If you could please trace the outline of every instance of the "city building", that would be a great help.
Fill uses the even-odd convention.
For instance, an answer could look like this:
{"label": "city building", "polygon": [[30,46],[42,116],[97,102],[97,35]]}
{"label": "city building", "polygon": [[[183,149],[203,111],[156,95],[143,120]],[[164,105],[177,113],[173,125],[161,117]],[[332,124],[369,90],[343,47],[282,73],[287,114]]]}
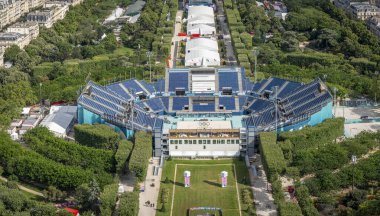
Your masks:
{"label": "city building", "polygon": [[368,2],[352,2],[350,5],[350,7],[348,9],[351,14],[358,19],[362,20],[366,20],[374,16],[379,16],[380,14],[380,10],[377,6],[373,5],[372,5]]}
{"label": "city building", "polygon": [[12,32],[8,32],[4,33],[0,33],[0,47],[2,47],[5,49],[13,45],[16,45],[20,47],[20,49],[22,49],[27,45],[29,44],[30,40],[31,40],[29,35]]}
{"label": "city building", "polygon": [[23,0],[15,1],[17,0],[3,0],[5,1],[0,1],[0,29],[4,28],[5,26],[10,24],[14,22],[29,11],[29,6],[27,1]]}
{"label": "city building", "polygon": [[67,2],[69,4],[73,6],[75,6],[82,3],[84,0],[57,0],[60,1]]}
{"label": "city building", "polygon": [[[39,10],[31,12],[27,15],[27,21],[30,22],[37,22],[42,26],[46,26],[44,27],[49,28],[53,26],[53,24],[59,20],[64,19],[65,15],[69,9],[68,5],[66,3],[58,2],[54,2],[50,3],[45,3],[46,8]],[[56,6],[59,5],[61,6]]]}
{"label": "city building", "polygon": [[28,4],[30,9],[36,8],[38,7],[42,7],[47,0],[28,0]]}
{"label": "city building", "polygon": [[378,17],[370,17],[372,18],[368,19],[367,24],[370,30],[380,39],[380,18]]}
{"label": "city building", "polygon": [[0,67],[4,66],[4,51],[5,53],[4,47],[0,47]]}
{"label": "city building", "polygon": [[39,33],[39,26],[37,22],[18,22],[8,27],[6,31],[9,32],[13,32],[25,35],[29,35],[31,39],[34,39],[38,37]]}

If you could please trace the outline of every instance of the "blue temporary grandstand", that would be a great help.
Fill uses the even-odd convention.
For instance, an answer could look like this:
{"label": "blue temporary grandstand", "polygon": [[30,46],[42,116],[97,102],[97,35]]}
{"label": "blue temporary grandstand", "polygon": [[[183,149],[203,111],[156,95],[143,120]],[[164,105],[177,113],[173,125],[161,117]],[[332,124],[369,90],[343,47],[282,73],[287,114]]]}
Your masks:
{"label": "blue temporary grandstand", "polygon": [[[272,77],[253,84],[245,76],[244,68],[179,68],[167,70],[165,78],[153,83],[133,79],[102,86],[91,81],[84,87],[77,101],[78,105],[78,123],[83,124],[91,124],[100,123],[107,124],[129,137],[137,130],[152,132],[155,156],[167,155],[188,156],[201,155],[237,155],[231,152],[216,150],[207,151],[207,145],[202,145],[210,143],[225,145],[229,143],[239,145],[239,154],[251,154],[255,136],[258,132],[275,130],[282,131],[298,130],[308,125],[312,126],[332,117],[332,97],[325,84],[319,78],[307,84]],[[203,151],[177,151],[180,146],[172,147],[168,143],[173,136],[183,137],[190,136],[198,136],[198,138],[190,140],[173,140],[172,145],[179,145],[183,142],[187,144],[199,144]],[[217,136],[216,140],[206,140],[197,141],[197,139],[211,136]],[[237,140],[217,140],[227,136],[230,136]],[[239,136],[228,134],[233,132],[239,132]],[[202,132],[209,132],[209,134],[202,134]]]}

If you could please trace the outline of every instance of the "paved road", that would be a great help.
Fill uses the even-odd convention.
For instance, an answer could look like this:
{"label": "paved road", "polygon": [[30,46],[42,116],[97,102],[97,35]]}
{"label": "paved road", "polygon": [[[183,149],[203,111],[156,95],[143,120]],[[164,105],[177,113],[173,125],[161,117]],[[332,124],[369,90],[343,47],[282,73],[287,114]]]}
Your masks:
{"label": "paved road", "polygon": [[[159,158],[155,158],[150,160],[151,161],[149,164],[145,183],[141,184],[146,186],[145,187],[145,191],[144,192],[140,192],[139,201],[139,216],[154,216],[156,212],[157,202],[159,192],[161,177],[162,171],[161,167],[157,176],[153,176],[153,170],[154,166],[159,166]],[[145,202],[149,201],[155,204],[155,207],[145,206]],[[156,185],[153,187],[149,186],[153,183]]]}
{"label": "paved road", "polygon": [[237,62],[233,47],[232,45],[230,32],[227,24],[223,6],[221,2],[219,0],[217,8],[218,8],[217,14],[217,18],[220,24],[221,30],[223,34],[223,38],[225,46],[226,54],[226,62],[228,66],[237,66]]}
{"label": "paved road", "polygon": [[[259,216],[274,216],[278,215],[277,212],[277,207],[274,203],[274,200],[272,194],[268,192],[267,187],[268,184],[265,172],[261,168],[258,172],[259,175],[257,177],[253,177],[252,169],[248,169],[251,177],[251,183],[253,192],[256,211],[256,215]],[[257,160],[257,161],[251,164],[257,167],[262,167],[261,159],[258,155]]]}
{"label": "paved road", "polygon": [[[45,196],[41,193],[37,191],[35,191],[31,189],[25,187],[19,184],[17,184],[19,189],[26,192],[37,196],[43,197]],[[9,181],[5,178],[0,176],[0,180],[5,182]]]}

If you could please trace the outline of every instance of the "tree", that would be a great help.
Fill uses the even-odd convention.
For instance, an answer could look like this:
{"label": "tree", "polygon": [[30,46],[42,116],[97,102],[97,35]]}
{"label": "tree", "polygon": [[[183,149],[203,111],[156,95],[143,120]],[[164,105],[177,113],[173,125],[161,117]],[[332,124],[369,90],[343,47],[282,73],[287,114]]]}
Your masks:
{"label": "tree", "polygon": [[31,74],[33,66],[35,66],[35,63],[33,59],[29,56],[27,52],[23,51],[21,51],[21,52],[17,54],[14,60],[14,63],[17,68],[26,73]]}
{"label": "tree", "polygon": [[14,62],[16,58],[17,55],[21,52],[23,51],[18,47],[20,46],[14,45],[13,45],[9,47],[5,50],[4,56],[4,60],[7,61]]}
{"label": "tree", "polygon": [[96,180],[94,179],[92,179],[89,184],[88,202],[90,203],[91,209],[95,212],[99,212],[100,198],[100,188]]}
{"label": "tree", "polygon": [[129,216],[136,216],[138,215],[139,207],[139,197],[138,192],[129,192],[122,194],[120,198],[120,204],[118,210],[118,215]]}
{"label": "tree", "polygon": [[60,190],[53,186],[49,186],[46,190],[43,191],[44,196],[48,201],[53,202],[59,201],[63,199],[66,195],[65,192],[60,191]]}
{"label": "tree", "polygon": [[116,152],[115,157],[116,165],[116,169],[117,173],[123,173],[127,167],[127,161],[130,156],[131,152],[132,152],[133,144],[132,142],[125,140],[121,140],[118,146],[118,150]]}
{"label": "tree", "polygon": [[320,30],[318,37],[317,35],[317,40],[316,42],[318,47],[320,48],[335,49],[339,44],[340,35],[339,34],[337,31],[327,28],[323,28],[325,29]]}

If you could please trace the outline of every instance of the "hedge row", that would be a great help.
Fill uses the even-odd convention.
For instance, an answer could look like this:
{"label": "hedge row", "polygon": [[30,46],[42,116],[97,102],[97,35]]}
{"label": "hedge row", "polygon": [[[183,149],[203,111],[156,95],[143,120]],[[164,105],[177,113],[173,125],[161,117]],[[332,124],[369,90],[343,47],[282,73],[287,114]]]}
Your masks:
{"label": "hedge row", "polygon": [[278,208],[279,214],[281,216],[303,216],[300,206],[296,203],[288,202],[281,202],[278,204]]}
{"label": "hedge row", "polygon": [[119,202],[118,214],[116,215],[125,216],[137,216],[139,211],[139,196],[138,192],[130,192],[123,194],[120,198]]}
{"label": "hedge row", "polygon": [[3,166],[8,174],[13,174],[22,179],[32,181],[43,184],[50,185],[63,189],[72,189],[84,183],[88,182],[93,178],[97,180],[101,186],[108,184],[112,181],[112,176],[103,172],[98,171],[96,175],[90,170],[83,169],[76,166],[67,166],[46,158],[39,154],[25,148],[11,140],[8,135],[4,133],[0,133],[0,165]]}
{"label": "hedge row", "polygon": [[144,132],[137,132],[135,135],[135,143],[133,151],[130,158],[129,165],[129,169],[133,172],[134,172],[136,176],[140,181],[144,180],[147,173],[147,171],[149,160],[152,155],[152,138],[151,134]]}
{"label": "hedge row", "polygon": [[308,189],[305,185],[296,185],[295,191],[295,195],[298,201],[299,206],[301,207],[302,213],[305,216],[318,216],[320,215],[318,211],[315,207],[313,202],[310,196]]}
{"label": "hedge row", "polygon": [[23,137],[26,143],[31,149],[47,158],[63,164],[73,166],[77,166],[81,167],[85,169],[100,170],[104,170],[110,172],[114,171],[114,165],[113,152],[109,150],[97,149],[79,145],[77,143],[66,141],[62,139],[55,137],[47,128],[43,127],[37,127],[27,132]]}
{"label": "hedge row", "polygon": [[312,127],[306,127],[301,130],[289,132],[285,132],[280,134],[280,140],[290,140],[293,146],[293,150],[299,150],[303,149],[316,148],[324,144],[329,143],[333,141],[338,137],[342,136],[344,133],[344,118],[335,118],[333,119],[328,119],[323,122],[322,123]]}
{"label": "hedge row", "polygon": [[133,143],[127,140],[121,140],[119,144],[119,147],[115,155],[116,167],[116,171],[117,173],[121,173],[125,170],[127,161],[129,158],[131,154],[133,147]]}
{"label": "hedge row", "polygon": [[75,138],[76,141],[80,144],[86,146],[103,149],[116,150],[118,145],[119,139],[119,135],[110,127],[106,125],[100,124],[93,125],[85,124],[79,124],[74,126]]}
{"label": "hedge row", "polygon": [[262,132],[264,133],[260,133],[260,150],[263,161],[262,161],[268,177],[272,182],[275,179],[277,174],[279,174],[283,173],[286,167],[286,164],[283,153],[281,149],[277,143],[277,136],[275,132]]}
{"label": "hedge row", "polygon": [[118,196],[118,185],[119,184],[116,183],[112,184],[105,186],[101,194],[100,195],[100,212],[102,216],[112,216],[115,209]]}

